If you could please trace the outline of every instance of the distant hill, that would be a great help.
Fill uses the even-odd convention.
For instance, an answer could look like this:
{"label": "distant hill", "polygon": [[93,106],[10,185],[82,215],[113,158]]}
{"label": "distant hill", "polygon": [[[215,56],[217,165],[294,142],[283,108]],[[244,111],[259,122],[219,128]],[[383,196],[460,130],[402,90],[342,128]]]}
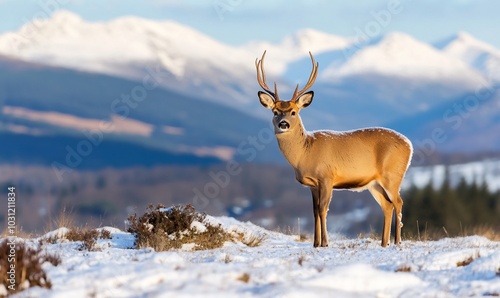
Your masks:
{"label": "distant hill", "polygon": [[[0,94],[2,109],[0,116],[0,129],[3,139],[10,145],[10,149],[2,146],[0,150],[1,161],[39,161],[48,162],[56,152],[64,153],[66,145],[76,146],[79,141],[95,138],[104,140],[95,150],[96,154],[92,154],[92,158],[97,158],[97,154],[102,154],[99,159],[103,166],[121,165],[135,165],[144,159],[143,165],[150,164],[154,156],[160,157],[157,162],[162,164],[176,156],[181,158],[180,164],[190,160],[194,163],[231,159],[245,159],[249,156],[238,154],[237,148],[241,145],[241,152],[252,148],[246,139],[253,136],[257,138],[260,131],[270,127],[266,122],[228,107],[182,95],[159,87],[152,90],[145,89],[142,84],[120,78],[28,63],[12,59],[0,58]],[[255,161],[278,157],[277,146],[265,146],[270,154],[258,154]],[[143,152],[137,156],[122,154],[119,162],[113,147],[121,148],[123,152]],[[53,150],[44,150],[42,144],[51,144]],[[89,161],[81,166],[97,166],[96,162]]]}
{"label": "distant hill", "polygon": [[82,146],[82,138],[67,136],[35,136],[24,134],[17,134],[2,132],[0,136],[0,143],[10,145],[0,147],[0,163],[11,163],[23,165],[37,165],[50,166],[61,172],[76,170],[92,170],[107,167],[122,168],[136,166],[177,165],[210,165],[219,163],[222,161],[214,157],[200,157],[190,154],[175,153],[143,146],[137,144],[120,140],[104,139],[97,147],[86,141]]}

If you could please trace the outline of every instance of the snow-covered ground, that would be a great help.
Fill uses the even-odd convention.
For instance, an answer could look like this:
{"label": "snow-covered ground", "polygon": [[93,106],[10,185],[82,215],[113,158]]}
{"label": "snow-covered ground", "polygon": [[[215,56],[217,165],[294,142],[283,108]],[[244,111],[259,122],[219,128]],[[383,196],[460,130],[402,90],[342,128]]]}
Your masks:
{"label": "snow-covered ground", "polygon": [[[500,243],[478,236],[422,242],[405,241],[399,246],[381,247],[379,241],[369,238],[347,239],[331,234],[329,248],[313,248],[311,242],[297,242],[296,237],[268,231],[249,223],[243,223],[227,217],[209,218],[212,222],[220,222],[224,229],[250,235],[266,236],[259,247],[249,247],[240,243],[228,243],[222,248],[204,251],[179,251],[157,252],[150,249],[130,249],[134,241],[133,235],[114,228],[106,228],[112,233],[112,240],[98,240],[99,251],[78,251],[78,243],[70,242],[43,245],[48,253],[58,253],[63,263],[56,267],[46,263],[44,267],[53,285],[52,289],[31,288],[14,296],[21,297],[224,297],[456,297],[491,295],[500,295]],[[27,240],[35,245],[38,239]]]}

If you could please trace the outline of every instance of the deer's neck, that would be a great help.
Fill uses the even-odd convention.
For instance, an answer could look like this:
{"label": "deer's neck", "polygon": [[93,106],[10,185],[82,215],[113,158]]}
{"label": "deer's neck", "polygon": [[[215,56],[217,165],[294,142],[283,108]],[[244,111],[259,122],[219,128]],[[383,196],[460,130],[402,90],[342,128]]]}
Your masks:
{"label": "deer's neck", "polygon": [[308,137],[307,133],[303,126],[301,121],[299,127],[291,131],[284,133],[276,134],[276,136],[280,150],[289,163],[296,169],[300,161],[306,153],[307,149]]}

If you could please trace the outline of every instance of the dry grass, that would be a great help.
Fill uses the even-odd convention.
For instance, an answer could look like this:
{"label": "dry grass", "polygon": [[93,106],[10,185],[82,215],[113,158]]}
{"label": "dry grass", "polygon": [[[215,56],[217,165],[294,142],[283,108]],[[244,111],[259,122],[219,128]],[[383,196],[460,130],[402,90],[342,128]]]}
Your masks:
{"label": "dry grass", "polygon": [[468,258],[462,261],[457,262],[457,267],[461,267],[466,266],[473,262],[474,260],[474,258],[472,257],[468,257]]}
{"label": "dry grass", "polygon": [[464,230],[464,236],[475,235],[482,236],[488,238],[489,240],[496,241],[500,241],[500,231],[497,226],[496,230],[493,226],[485,225],[481,225],[479,226],[473,227],[469,233],[467,230]]}
{"label": "dry grass", "polygon": [[[60,258],[56,256],[42,253],[41,248],[36,249],[28,246],[22,241],[16,241],[15,244],[10,243],[7,238],[0,243],[0,254],[3,258],[0,258],[0,281],[5,287],[10,295],[30,287],[38,286],[51,289],[51,283],[42,267],[43,263],[48,262],[55,266],[59,265],[61,262]],[[16,266],[12,271],[11,265]]]}
{"label": "dry grass", "polygon": [[255,235],[253,234],[245,238],[245,241],[243,242],[242,243],[250,247],[256,247],[261,245],[263,241],[267,238],[265,235]]}
{"label": "dry grass", "polygon": [[96,251],[100,249],[96,245],[98,239],[111,239],[111,235],[109,231],[105,230],[98,231],[97,229],[79,228],[71,228],[65,236],[66,239],[70,241],[81,241],[82,243],[78,248],[79,250]]}
{"label": "dry grass", "polygon": [[395,272],[412,272],[412,270],[410,266],[404,265],[406,266],[401,266],[396,269]]}
{"label": "dry grass", "polygon": [[52,231],[59,228],[63,228],[64,227],[69,229],[75,226],[75,220],[73,215],[72,210],[67,211],[65,206],[54,220],[49,221],[49,225],[46,229],[46,232]]}
{"label": "dry grass", "polygon": [[358,234],[358,239],[366,239],[364,238],[372,239],[377,241],[381,241],[381,235],[373,229],[372,228],[368,234],[362,233]]}
{"label": "dry grass", "polygon": [[358,245],[353,241],[352,241],[346,245],[343,244],[339,245],[339,248],[344,250],[347,249],[353,249],[357,247]]}
{"label": "dry grass", "polygon": [[303,233],[300,233],[300,229],[298,227],[296,228],[292,228],[291,226],[287,226],[283,228],[279,226],[277,228],[273,229],[273,231],[279,233],[291,236],[295,236],[296,237],[295,241],[301,242],[305,242],[310,240],[313,237],[309,234]]}
{"label": "dry grass", "polygon": [[300,242],[305,242],[309,241],[310,237],[308,236],[310,235],[304,234],[303,233],[299,235],[297,241]]}
{"label": "dry grass", "polygon": [[6,227],[2,232],[0,235],[0,238],[7,238],[13,236],[14,236],[25,239],[30,239],[34,237],[36,237],[36,235],[32,233],[29,233],[25,231],[21,228],[17,228],[14,235],[10,233],[10,231],[8,227]]}
{"label": "dry grass", "polygon": [[304,262],[306,258],[305,255],[300,255],[298,259],[298,264],[299,266],[303,266],[303,262]]}
{"label": "dry grass", "polygon": [[238,280],[245,283],[248,283],[250,279],[250,275],[247,273],[242,274],[239,278],[238,276],[237,280]]}
{"label": "dry grass", "polygon": [[94,251],[98,251],[99,249],[96,245],[98,239],[111,239],[111,233],[107,230],[100,230],[87,228],[71,227],[62,237],[58,237],[40,238],[40,244],[47,243],[54,244],[59,243],[62,239],[75,242],[83,242],[78,246],[78,250],[83,251],[81,250]]}
{"label": "dry grass", "polygon": [[[190,204],[183,206],[181,205],[166,209],[162,204],[154,207],[150,204],[145,213],[138,218],[136,214],[129,216],[128,220],[130,225],[128,232],[136,235],[135,248],[151,247],[157,251],[162,251],[174,249],[180,249],[185,244],[194,244],[193,250],[200,250],[211,249],[221,247],[227,241],[231,240],[231,236],[219,226],[214,226],[207,223],[205,219],[207,215],[198,213]],[[205,231],[199,231],[191,226],[194,220],[204,225]]]}
{"label": "dry grass", "polygon": [[427,228],[427,224],[422,232],[418,228],[418,221],[417,226],[416,232],[404,232],[403,236],[403,240],[418,241],[423,241],[423,242],[439,240],[444,238],[453,237],[464,237],[478,235],[476,236],[481,236],[493,241],[500,241],[500,231],[498,228],[491,225],[480,225],[472,227],[468,227],[462,228],[460,232],[456,234],[448,233],[447,227],[435,228]]}
{"label": "dry grass", "polygon": [[42,242],[53,244],[58,243],[61,239],[65,239],[69,241],[80,241],[82,242],[78,249],[81,250],[94,251],[98,250],[96,244],[98,239],[111,239],[111,233],[106,230],[99,230],[86,227],[75,227],[75,220],[71,209],[69,212],[65,207],[54,220],[50,220],[47,228],[46,226],[46,233],[61,228],[67,228],[68,232],[61,238],[55,237],[41,239],[41,244]]}
{"label": "dry grass", "polygon": [[266,238],[267,240],[267,236],[263,234],[252,234],[246,235],[243,233],[236,233],[236,235],[234,240],[238,241],[250,247],[257,247],[261,245]]}

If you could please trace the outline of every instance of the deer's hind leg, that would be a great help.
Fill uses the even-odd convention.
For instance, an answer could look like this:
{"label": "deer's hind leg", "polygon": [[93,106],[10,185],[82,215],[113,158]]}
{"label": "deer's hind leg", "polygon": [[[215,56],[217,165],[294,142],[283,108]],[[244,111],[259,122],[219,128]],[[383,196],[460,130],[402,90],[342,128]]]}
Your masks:
{"label": "deer's hind leg", "polygon": [[381,244],[384,248],[389,244],[390,240],[390,236],[392,220],[392,217],[394,206],[386,192],[383,187],[378,184],[379,183],[375,183],[368,189],[374,198],[378,203],[381,207],[384,215],[382,238]]}
{"label": "deer's hind leg", "polygon": [[403,201],[399,193],[400,186],[401,182],[401,179],[397,179],[395,176],[394,179],[383,179],[381,186],[384,189],[385,193],[392,204],[394,208],[395,218],[395,239],[394,237],[395,244],[401,244],[401,229],[403,225],[402,220],[402,213]]}

